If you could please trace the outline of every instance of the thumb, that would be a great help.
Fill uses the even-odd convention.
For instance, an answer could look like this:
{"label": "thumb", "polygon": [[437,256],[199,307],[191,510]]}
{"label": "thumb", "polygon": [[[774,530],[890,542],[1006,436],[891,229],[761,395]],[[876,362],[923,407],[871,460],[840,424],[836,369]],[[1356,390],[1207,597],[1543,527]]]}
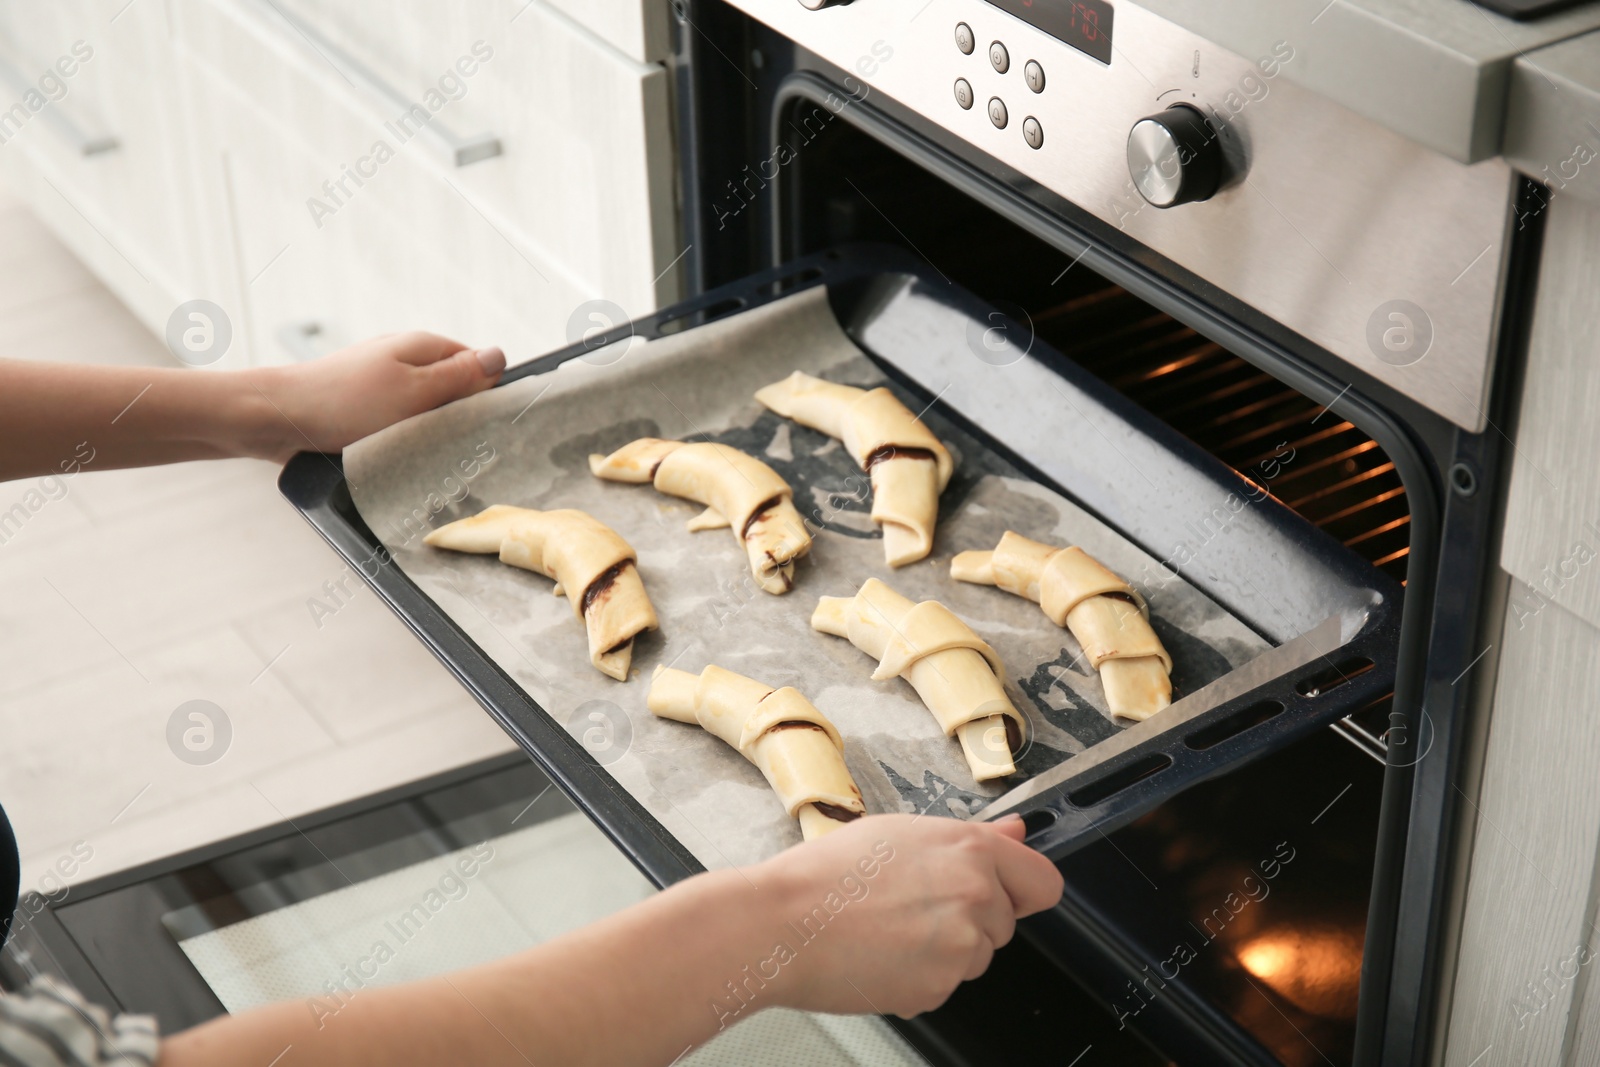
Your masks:
{"label": "thumb", "polygon": [[1001,835],[1021,843],[1026,835],[1026,827],[1020,814],[1012,812],[990,822],[980,824]]}
{"label": "thumb", "polygon": [[498,346],[480,349],[462,349],[445,358],[418,368],[428,386],[428,398],[431,405],[436,406],[488,389],[498,380],[506,365],[505,355]]}

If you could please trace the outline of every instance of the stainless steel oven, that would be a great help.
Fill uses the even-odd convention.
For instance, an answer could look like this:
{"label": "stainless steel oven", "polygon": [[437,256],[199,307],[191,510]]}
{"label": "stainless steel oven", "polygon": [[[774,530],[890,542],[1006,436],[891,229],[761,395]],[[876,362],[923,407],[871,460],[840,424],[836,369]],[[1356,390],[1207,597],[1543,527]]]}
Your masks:
{"label": "stainless steel oven", "polygon": [[[1161,565],[1208,596],[1272,647],[1256,661],[1192,688],[1150,729],[1113,730],[973,817],[1016,809],[1066,876],[1066,895],[939,1010],[896,1026],[934,1064],[1409,1064],[1428,1060],[1461,904],[1459,782],[1470,773],[1485,619],[1489,614],[1514,371],[1524,350],[1549,191],[1492,156],[1463,163],[1306,88],[1290,73],[1313,59],[1291,33],[1233,53],[1164,16],[1161,2],[675,0],[674,82],[689,299],[597,338],[668,337],[816,290],[865,356],[944,425],[1075,502]],[[371,855],[371,872],[446,853],[485,828],[510,831],[525,797],[554,784],[657,885],[697,872],[698,858],[389,557],[354,505],[336,457],[300,456],[284,471],[281,488],[537,763],[487,766],[312,819],[318,847]],[[89,886],[26,925],[19,942],[107,1000],[182,1025],[222,1009],[177,948],[179,934],[316,896],[324,874],[290,829],[280,827]],[[1014,680],[1038,712],[1071,715],[1047,672]],[[508,380],[544,373],[589,351],[588,341],[514,369]]]}
{"label": "stainless steel oven", "polygon": [[[1046,345],[1188,443],[1261,485],[1304,525],[1342,545],[1376,575],[1404,586],[1392,684],[1324,729],[1255,746],[1250,763],[1187,781],[1165,801],[1061,860],[1069,891],[1056,912],[1032,921],[998,970],[916,1025],[950,1063],[980,1063],[996,1047],[974,1018],[1000,1028],[1004,1063],[1067,1063],[1099,1034],[1135,1035],[1157,1063],[1408,1063],[1425,1061],[1449,958],[1460,830],[1453,790],[1470,754],[1472,681],[1494,552],[1513,368],[1524,343],[1548,191],[1496,157],[1461,163],[1304,87],[1289,71],[1312,60],[1292,34],[1235,55],[1139,3],[934,0],[925,3],[678,0],[676,78],[689,268],[701,292],[824,250],[866,241],[894,245],[921,263],[924,275],[981,297],[1008,343]],[[1149,551],[1225,588],[1271,560],[1228,558],[1199,517],[1185,529],[1118,527]],[[1052,989],[1088,988],[1103,1017],[1052,1009]],[[1093,439],[1091,422],[1063,404],[1046,436]]]}

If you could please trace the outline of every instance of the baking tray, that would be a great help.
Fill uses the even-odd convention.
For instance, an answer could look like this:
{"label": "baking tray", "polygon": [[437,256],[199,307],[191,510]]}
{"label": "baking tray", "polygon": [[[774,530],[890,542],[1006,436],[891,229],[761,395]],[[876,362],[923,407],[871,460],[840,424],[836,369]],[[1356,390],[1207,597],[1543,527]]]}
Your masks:
{"label": "baking tray", "polygon": [[[1057,857],[1128,821],[1190,785],[1275,749],[1384,695],[1392,685],[1400,590],[1362,561],[995,311],[892,249],[835,249],[745,280],[511,370],[500,389],[363,442],[352,454],[369,512],[417,496],[422,473],[445,471],[487,414],[524,425],[495,456],[499,467],[419,516],[433,526],[494,502],[589,507],[633,540],[665,630],[641,644],[635,661],[644,676],[624,685],[597,676],[582,655],[582,631],[538,579],[485,559],[424,550],[391,514],[368,527],[336,457],[301,454],[279,481],[287,496],[554,780],[659,884],[710,866],[748,862],[787,844],[795,832],[753,769],[711,737],[642,711],[649,669],[658,661],[693,670],[713,661],[775,684],[797,684],[839,723],[871,810],[916,810],[979,819],[1016,809],[1029,818],[1030,843]],[[864,385],[882,375],[954,446],[962,462],[943,503],[934,559],[889,574],[860,500],[828,490],[857,472],[793,426],[775,451],[776,420],[751,403],[734,412],[725,394],[768,377],[795,317],[820,313],[860,364],[837,363],[829,374]],[[1006,657],[1014,700],[1038,725],[1021,765],[1030,779],[1008,792],[962,780],[959,757],[899,683],[869,683],[870,661],[843,641],[810,633],[804,623],[818,594],[845,595],[872,573],[915,597],[938,596],[973,623]],[[705,589],[709,564],[735,587],[741,557],[725,531],[688,535],[680,527],[691,512],[646,487],[613,485],[560,473],[639,434],[725,439],[768,456],[827,525],[794,593],[779,599],[756,594],[713,633],[681,612],[726,610],[733,588]],[[1071,670],[1075,643],[1024,600],[947,579],[948,556],[967,547],[992,547],[1002,523],[1038,537],[1083,543],[1145,591],[1175,659],[1175,705],[1142,725],[1116,726],[1094,706],[1094,674]],[[542,440],[580,376],[606,374],[623,401],[593,413],[584,439]],[[625,398],[647,380],[662,396],[641,421]],[[598,713],[603,741],[593,752],[581,740]],[[512,618],[545,618],[530,632],[507,634]],[[816,358],[815,345],[790,343],[794,363]],[[620,760],[612,744],[618,727],[632,735]],[[545,476],[528,475],[548,454],[560,454]],[[638,518],[641,506],[656,512],[655,530]],[[695,630],[693,642],[673,644],[677,629]],[[551,672],[538,655],[575,665]],[[997,327],[1015,343],[994,348]]]}
{"label": "baking tray", "polygon": [[1536,20],[1582,4],[1587,0],[1471,0],[1477,5],[1501,15],[1520,21]]}

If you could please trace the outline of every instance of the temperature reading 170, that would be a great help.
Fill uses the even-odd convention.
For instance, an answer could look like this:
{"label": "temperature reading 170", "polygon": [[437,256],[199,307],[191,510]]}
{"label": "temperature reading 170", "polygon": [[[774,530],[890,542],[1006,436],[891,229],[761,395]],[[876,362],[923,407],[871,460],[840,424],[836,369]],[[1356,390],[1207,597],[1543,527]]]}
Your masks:
{"label": "temperature reading 170", "polygon": [[[1083,3],[1073,2],[1068,5],[1069,15],[1075,25],[1086,41],[1098,41],[1100,36],[1099,29],[1099,15],[1097,11]],[[1026,0],[1030,5],[1034,0]]]}
{"label": "temperature reading 170", "polygon": [[988,0],[994,5],[1020,18],[1099,61],[1109,65],[1112,58],[1113,7],[1104,0]]}

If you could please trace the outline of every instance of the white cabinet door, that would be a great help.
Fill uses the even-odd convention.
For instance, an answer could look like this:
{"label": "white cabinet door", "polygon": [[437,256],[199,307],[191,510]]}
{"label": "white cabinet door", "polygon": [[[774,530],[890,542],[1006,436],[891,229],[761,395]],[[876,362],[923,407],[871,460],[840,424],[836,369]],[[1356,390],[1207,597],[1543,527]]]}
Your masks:
{"label": "white cabinet door", "polygon": [[[229,157],[233,192],[215,197],[235,231],[242,297],[256,304],[271,276],[300,259],[387,287],[394,276],[448,278],[436,290],[457,286],[516,315],[515,343],[557,347],[568,339],[568,321],[585,301],[603,297],[637,316],[676,296],[677,225],[665,70],[627,59],[538,3],[513,20],[471,2],[339,24],[334,14],[259,0],[173,0],[176,40],[195,81],[187,94],[204,119],[205,154]],[[435,124],[466,135],[490,130],[503,146],[499,156],[455,167],[427,130]],[[250,118],[222,119],[214,101],[230,93],[250,104]],[[404,263],[378,262],[361,242],[381,230],[387,255],[408,255]],[[277,357],[262,340],[284,324],[254,323],[257,359]],[[370,90],[374,78],[417,106],[413,113]],[[274,163],[265,158],[280,152],[297,154],[304,164]],[[415,313],[416,298],[395,297]],[[361,306],[379,306],[369,292]]]}
{"label": "white cabinet door", "polygon": [[[499,241],[505,254],[496,262],[467,270],[383,196],[353,195],[333,215],[312,219],[305,201],[339,170],[337,161],[316,152],[241,88],[180,56],[191,87],[194,122],[206,145],[206,161],[200,169],[209,212],[222,221],[216,237],[226,244],[232,275],[219,280],[216,299],[230,318],[237,340],[224,365],[280,363],[317,354],[372,334],[418,328],[434,331],[473,345],[502,344],[514,358],[536,354],[562,344],[561,315],[584,298],[555,271],[540,272]],[[399,154],[385,163],[372,181],[399,181],[418,163]],[[465,222],[463,241],[484,243],[497,237],[485,221]],[[507,294],[524,294],[521,302],[506,302]]]}
{"label": "white cabinet door", "polygon": [[6,180],[153,329],[161,329],[173,307],[194,289],[202,264],[197,221],[185,195],[187,139],[176,101],[165,7],[147,3],[125,7],[71,0],[43,4],[22,0],[3,0],[0,5],[0,158]]}
{"label": "white cabinet door", "polygon": [[[450,171],[449,180],[471,192],[490,219],[566,266],[583,285],[637,312],[679,295],[673,278],[654,280],[678,255],[668,75],[660,64],[640,62],[612,46],[567,15],[541,1],[510,5],[490,0],[463,0],[447,5],[392,6],[330,0],[272,0],[315,38],[324,39],[408,101],[440,104],[433,120],[461,135],[489,132],[500,141],[502,155]],[[617,15],[630,5],[613,0],[594,7]],[[418,151],[436,162],[441,154],[417,139]],[[376,113],[391,118],[396,109],[379,104]]]}
{"label": "white cabinet door", "polygon": [[[472,0],[401,8],[326,0],[175,0],[127,5],[0,0],[0,55],[15,84],[0,77],[0,167],[31,204],[158,333],[179,302],[201,296],[226,308],[239,339],[228,361],[278,361],[380,330],[425,326],[476,343],[501,342],[517,358],[564,344],[591,299],[605,299],[636,317],[678,297],[681,254],[667,72],[655,59],[665,51],[667,0],[598,0],[593,6]],[[493,135],[499,153],[464,165],[441,148],[440,130]],[[115,148],[85,155],[85,136],[113,139]],[[307,346],[294,329],[309,322],[321,327]]]}
{"label": "white cabinet door", "polygon": [[561,11],[631,58],[646,62],[664,59],[671,51],[670,21],[673,5],[667,0],[548,0],[551,7]]}

